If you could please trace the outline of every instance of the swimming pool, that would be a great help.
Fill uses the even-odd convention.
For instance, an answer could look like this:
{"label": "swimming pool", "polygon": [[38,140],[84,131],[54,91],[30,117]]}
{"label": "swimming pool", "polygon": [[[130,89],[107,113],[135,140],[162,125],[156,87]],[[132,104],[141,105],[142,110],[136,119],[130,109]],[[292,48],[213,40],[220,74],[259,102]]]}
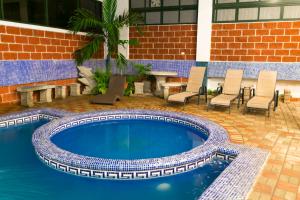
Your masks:
{"label": "swimming pool", "polygon": [[33,123],[4,129],[0,130],[0,155],[1,159],[0,168],[0,199],[72,199],[116,199],[143,199],[147,200],[160,199],[196,199],[228,165],[230,162],[219,159],[214,160],[203,167],[191,172],[187,174],[166,178],[143,181],[133,181],[129,182],[94,180],[70,175],[53,170],[42,164],[36,156],[31,143],[31,136],[34,130],[48,121],[42,120]]}
{"label": "swimming pool", "polygon": [[[220,144],[218,150],[219,154],[215,156],[212,160],[205,165],[192,171],[174,176],[160,178],[148,180],[130,181],[118,181],[91,179],[67,174],[52,169],[40,162],[35,153],[30,140],[32,131],[39,126],[54,118],[59,118],[65,116],[70,116],[73,114],[60,111],[46,110],[33,110],[26,112],[0,117],[0,199],[82,199],[84,198],[93,199],[170,199],[241,199],[245,198],[248,193],[268,154],[258,149],[245,147],[228,143]],[[239,154],[232,162],[228,161],[228,154]],[[31,126],[22,124],[31,122]],[[26,131],[21,131],[24,127]]]}
{"label": "swimming pool", "polygon": [[82,126],[72,128],[65,130],[58,134],[54,135],[51,139],[54,144],[59,147],[68,151],[78,154],[88,156],[98,157],[110,159],[127,159],[132,160],[136,159],[153,158],[175,155],[192,149],[203,144],[207,138],[205,134],[191,128],[180,125],[158,121],[142,120],[114,120],[98,123],[93,123]]}

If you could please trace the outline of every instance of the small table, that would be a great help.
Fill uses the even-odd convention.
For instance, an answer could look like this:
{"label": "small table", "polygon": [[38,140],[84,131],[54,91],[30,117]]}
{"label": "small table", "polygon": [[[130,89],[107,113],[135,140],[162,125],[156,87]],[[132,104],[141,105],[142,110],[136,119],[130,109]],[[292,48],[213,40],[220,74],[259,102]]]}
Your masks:
{"label": "small table", "polygon": [[247,96],[248,96],[247,100],[249,100],[254,94],[251,93],[253,88],[255,87],[252,85],[243,85],[242,83],[242,104],[244,104],[246,93],[248,93]]}
{"label": "small table", "polygon": [[21,105],[31,107],[34,105],[33,100],[33,92],[35,91],[39,91],[40,93],[40,101],[41,103],[48,102],[52,102],[52,89],[56,87],[53,85],[39,85],[35,86],[26,86],[18,87],[16,91],[21,93]]}
{"label": "small table", "polygon": [[187,86],[187,83],[175,82],[168,82],[170,83],[165,83],[161,85],[161,86],[163,90],[163,95],[164,99],[167,99],[169,95],[169,88],[172,87],[182,87]]}
{"label": "small table", "polygon": [[165,84],[166,82],[167,77],[174,77],[178,75],[177,72],[167,71],[151,71],[147,73],[149,74],[147,75],[151,75],[155,76],[156,80],[156,88],[155,95],[160,96],[164,95],[163,94],[163,91],[161,89],[162,84]]}

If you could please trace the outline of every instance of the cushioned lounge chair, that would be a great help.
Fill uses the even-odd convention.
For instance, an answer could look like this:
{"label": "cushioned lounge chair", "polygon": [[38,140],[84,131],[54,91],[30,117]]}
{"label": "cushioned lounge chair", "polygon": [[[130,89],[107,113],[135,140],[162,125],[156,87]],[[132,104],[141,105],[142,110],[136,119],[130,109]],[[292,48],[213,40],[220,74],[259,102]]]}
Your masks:
{"label": "cushioned lounge chair", "polygon": [[167,101],[170,102],[177,102],[182,103],[185,105],[187,101],[191,98],[195,96],[198,96],[198,105],[199,103],[201,94],[205,95],[206,100],[207,102],[207,91],[206,86],[202,86],[203,84],[204,77],[205,75],[206,67],[198,67],[192,66],[190,72],[186,89],[186,91],[171,95],[167,98]]}
{"label": "cushioned lounge chair", "polygon": [[230,114],[231,106],[232,102],[238,98],[238,109],[239,107],[240,100],[241,94],[241,84],[243,76],[243,70],[233,69],[228,69],[226,73],[224,84],[219,90],[218,90],[220,94],[217,96],[211,99],[210,103],[208,103],[207,109],[208,111],[210,107],[222,106],[223,107],[228,107]]}
{"label": "cushioned lounge chair", "polygon": [[276,87],[277,73],[276,71],[268,71],[262,70],[264,71],[260,71],[258,79],[257,84],[256,90],[253,90],[253,96],[247,103],[245,107],[245,112],[249,110],[250,109],[257,109],[266,110],[268,113],[268,117],[270,114],[270,110],[271,104],[274,100],[274,111],[275,111],[278,104],[278,91],[275,91]]}
{"label": "cushioned lounge chair", "polygon": [[107,90],[106,94],[101,95],[97,95],[91,99],[91,103],[98,104],[108,104],[113,105],[116,101],[120,100],[124,93],[124,87],[126,79],[126,76],[114,75],[110,77],[108,90]]}

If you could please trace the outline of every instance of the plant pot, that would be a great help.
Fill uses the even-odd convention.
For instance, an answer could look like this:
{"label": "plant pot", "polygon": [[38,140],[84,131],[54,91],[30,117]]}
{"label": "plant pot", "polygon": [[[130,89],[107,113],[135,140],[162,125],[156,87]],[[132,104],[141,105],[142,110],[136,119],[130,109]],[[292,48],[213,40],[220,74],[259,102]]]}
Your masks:
{"label": "plant pot", "polygon": [[135,94],[144,94],[144,82],[134,82],[135,90]]}
{"label": "plant pot", "polygon": [[127,80],[124,84],[124,88],[125,90],[128,86],[128,84]]}
{"label": "plant pot", "polygon": [[144,86],[143,91],[145,93],[151,93],[151,82],[149,81],[142,81],[144,82]]}

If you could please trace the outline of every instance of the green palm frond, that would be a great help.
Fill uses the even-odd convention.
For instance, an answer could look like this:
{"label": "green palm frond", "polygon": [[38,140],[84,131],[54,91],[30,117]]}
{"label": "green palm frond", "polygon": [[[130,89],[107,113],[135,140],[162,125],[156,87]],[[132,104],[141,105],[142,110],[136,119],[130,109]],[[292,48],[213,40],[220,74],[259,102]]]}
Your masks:
{"label": "green palm frond", "polygon": [[119,52],[116,56],[116,63],[118,67],[121,71],[126,67],[127,67],[128,61],[124,55],[120,53]]}
{"label": "green palm frond", "polygon": [[[80,49],[75,51],[75,58],[78,65],[82,64],[86,60],[90,59],[93,55],[99,51],[104,41],[107,47],[106,64],[106,68],[108,72],[110,69],[110,61],[112,56],[116,59],[116,63],[119,69],[122,70],[127,66],[128,62],[124,55],[118,52],[119,45],[125,47],[126,44],[133,45],[138,44],[137,40],[120,40],[120,29],[126,26],[133,25],[137,25],[142,18],[138,13],[129,12],[125,12],[120,16],[116,14],[117,10],[117,0],[103,0],[102,7],[102,21],[95,16],[90,11],[83,9],[76,10],[75,14],[70,18],[69,25],[74,34],[75,34],[81,31],[86,32],[87,36],[91,39],[89,43]],[[137,27],[138,32],[141,30]]]}
{"label": "green palm frond", "polygon": [[106,23],[112,23],[114,19],[114,18],[116,15],[117,5],[117,1],[115,0],[104,0],[102,5],[103,9],[103,22]]}
{"label": "green palm frond", "polygon": [[76,33],[80,31],[88,31],[88,32],[93,29],[102,32],[101,26],[102,27],[103,27],[103,23],[98,19],[97,19],[95,15],[92,14],[89,10],[83,9],[79,9],[77,10],[76,10],[74,15],[70,18],[69,22],[69,26],[73,33]]}
{"label": "green palm frond", "polygon": [[119,26],[117,27],[122,27],[132,25],[136,25],[143,20],[142,14],[141,16],[139,13],[133,12],[124,12],[122,15],[118,16],[115,19],[115,23]]}
{"label": "green palm frond", "polygon": [[100,36],[93,39],[86,45],[82,48],[75,51],[75,58],[77,65],[82,65],[82,63],[86,60],[90,59],[93,55],[99,51],[102,43],[104,42],[104,38],[101,36]]}

